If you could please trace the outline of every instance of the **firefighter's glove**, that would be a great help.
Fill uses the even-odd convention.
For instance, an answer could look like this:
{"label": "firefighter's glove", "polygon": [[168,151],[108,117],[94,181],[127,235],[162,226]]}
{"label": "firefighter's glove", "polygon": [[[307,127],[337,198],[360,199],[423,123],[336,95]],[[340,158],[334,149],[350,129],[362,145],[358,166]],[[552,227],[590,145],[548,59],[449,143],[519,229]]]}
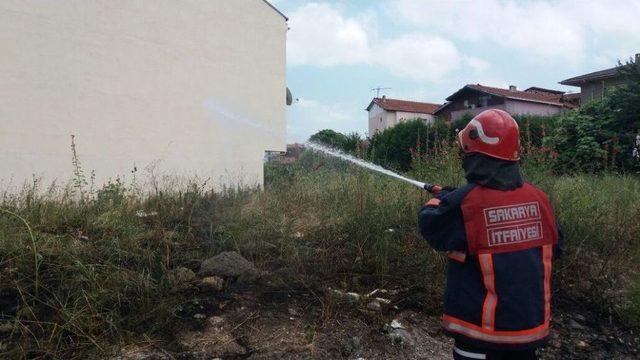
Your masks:
{"label": "firefighter's glove", "polygon": [[443,187],[439,192],[434,195],[434,197],[441,200],[441,199],[449,193],[456,190],[457,189],[456,187],[446,186],[447,187]]}
{"label": "firefighter's glove", "polygon": [[445,196],[452,191],[456,189],[457,188],[451,187],[443,187],[441,190],[434,194],[433,194],[432,198],[428,200],[425,204],[425,206],[430,207],[438,207],[443,197]]}

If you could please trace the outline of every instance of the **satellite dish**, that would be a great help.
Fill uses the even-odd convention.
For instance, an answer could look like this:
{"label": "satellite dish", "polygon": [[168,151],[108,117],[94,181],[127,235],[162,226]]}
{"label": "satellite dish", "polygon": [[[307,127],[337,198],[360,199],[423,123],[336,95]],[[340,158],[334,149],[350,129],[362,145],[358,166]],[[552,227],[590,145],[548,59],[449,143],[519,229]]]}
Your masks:
{"label": "satellite dish", "polygon": [[286,105],[291,106],[293,102],[293,99],[292,94],[289,88],[287,86],[286,91]]}

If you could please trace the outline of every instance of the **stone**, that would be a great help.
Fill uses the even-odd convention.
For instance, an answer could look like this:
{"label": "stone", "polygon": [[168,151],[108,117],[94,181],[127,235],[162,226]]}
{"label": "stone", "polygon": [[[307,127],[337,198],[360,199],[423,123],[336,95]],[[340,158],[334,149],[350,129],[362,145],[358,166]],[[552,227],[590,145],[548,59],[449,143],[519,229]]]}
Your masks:
{"label": "stone", "polygon": [[382,309],[380,302],[374,299],[367,304],[367,308],[370,310],[375,311],[381,311]]}
{"label": "stone", "polygon": [[359,303],[362,297],[360,294],[353,292],[344,292],[336,289],[328,288],[327,289],[328,294],[333,298],[338,301],[348,303],[353,305]]}
{"label": "stone", "polygon": [[385,325],[384,328],[388,335],[394,345],[409,346],[414,346],[415,342],[414,338],[411,334],[397,319],[393,319],[391,323]]}
{"label": "stone", "polygon": [[236,252],[232,251],[227,251],[205,260],[201,264],[199,274],[201,276],[217,276],[225,278],[235,278],[243,282],[255,282],[259,276],[259,271],[253,264]]}
{"label": "stone", "polygon": [[224,280],[221,278],[217,276],[209,276],[202,278],[200,281],[200,287],[204,290],[210,291],[214,291],[218,292],[223,290],[224,288]]}
{"label": "stone", "polygon": [[220,328],[224,326],[225,321],[223,317],[221,316],[212,316],[207,319],[207,321],[211,327],[216,328]]}
{"label": "stone", "polygon": [[581,340],[579,340],[578,342],[577,340],[576,346],[579,348],[585,348],[589,346],[585,341]]}
{"label": "stone", "polygon": [[407,330],[403,329],[393,329],[389,332],[389,336],[392,341],[393,344],[401,345],[406,346],[412,346],[414,345],[414,341],[412,336],[411,335]]}
{"label": "stone", "polygon": [[394,329],[404,329],[404,327],[397,319],[393,319],[389,326]]}
{"label": "stone", "polygon": [[168,280],[172,287],[177,288],[181,288],[186,286],[195,279],[196,275],[193,271],[185,267],[179,267],[168,271],[167,276]]}

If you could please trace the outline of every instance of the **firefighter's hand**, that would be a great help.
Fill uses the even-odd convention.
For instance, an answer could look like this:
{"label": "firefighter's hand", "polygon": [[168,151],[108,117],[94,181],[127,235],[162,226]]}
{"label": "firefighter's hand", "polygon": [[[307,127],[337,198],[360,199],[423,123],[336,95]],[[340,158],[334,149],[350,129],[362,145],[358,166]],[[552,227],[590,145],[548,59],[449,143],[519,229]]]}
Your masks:
{"label": "firefighter's hand", "polygon": [[432,198],[428,200],[425,204],[425,206],[430,207],[438,207],[441,201],[440,199],[436,197],[432,197]]}
{"label": "firefighter's hand", "polygon": [[426,206],[436,207],[440,205],[441,199],[449,193],[457,189],[458,188],[447,186],[446,187],[442,187],[438,192],[433,194],[433,197],[426,202],[425,205]]}
{"label": "firefighter's hand", "polygon": [[438,193],[434,194],[434,197],[438,199],[441,199],[449,193],[456,190],[457,189],[456,187],[446,186],[442,188]]}

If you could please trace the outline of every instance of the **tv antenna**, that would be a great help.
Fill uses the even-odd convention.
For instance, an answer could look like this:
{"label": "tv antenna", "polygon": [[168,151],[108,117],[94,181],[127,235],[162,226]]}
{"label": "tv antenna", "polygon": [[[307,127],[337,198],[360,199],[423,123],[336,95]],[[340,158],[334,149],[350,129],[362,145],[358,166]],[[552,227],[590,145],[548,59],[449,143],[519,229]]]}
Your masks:
{"label": "tv antenna", "polygon": [[392,88],[388,87],[383,87],[377,86],[379,87],[373,88],[372,87],[371,91],[376,91],[376,98],[379,98],[380,92],[382,90],[388,90]]}

